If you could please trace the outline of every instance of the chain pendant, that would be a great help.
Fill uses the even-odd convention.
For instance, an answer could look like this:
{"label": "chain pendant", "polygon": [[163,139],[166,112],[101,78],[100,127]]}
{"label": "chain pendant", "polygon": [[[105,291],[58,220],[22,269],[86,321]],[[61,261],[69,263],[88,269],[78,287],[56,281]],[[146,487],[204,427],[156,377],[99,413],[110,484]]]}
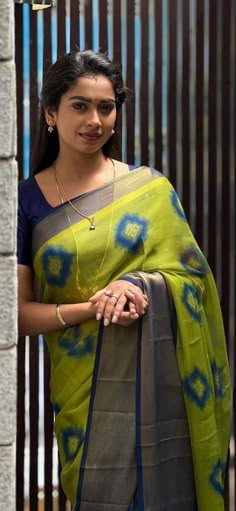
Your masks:
{"label": "chain pendant", "polygon": [[90,224],[89,230],[95,230],[96,226],[96,224],[94,220],[94,218],[93,216],[90,220],[89,218]]}

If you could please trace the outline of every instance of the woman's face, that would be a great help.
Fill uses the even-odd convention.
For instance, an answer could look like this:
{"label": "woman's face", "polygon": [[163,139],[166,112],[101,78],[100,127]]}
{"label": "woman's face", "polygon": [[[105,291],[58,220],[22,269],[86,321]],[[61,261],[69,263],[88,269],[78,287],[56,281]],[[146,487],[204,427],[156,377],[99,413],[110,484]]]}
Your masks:
{"label": "woman's face", "polygon": [[60,146],[60,151],[64,148],[74,150],[83,153],[93,153],[99,150],[108,140],[112,133],[116,118],[116,112],[115,95],[111,81],[102,74],[92,77],[80,77],[75,84],[62,96],[58,111],[50,114],[54,121],[58,131]]}

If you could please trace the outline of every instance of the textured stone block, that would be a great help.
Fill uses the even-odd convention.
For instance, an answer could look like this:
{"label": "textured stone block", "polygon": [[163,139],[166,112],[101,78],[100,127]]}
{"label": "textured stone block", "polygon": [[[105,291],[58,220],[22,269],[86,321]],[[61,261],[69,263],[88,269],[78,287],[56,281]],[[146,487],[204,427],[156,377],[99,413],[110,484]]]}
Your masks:
{"label": "textured stone block", "polygon": [[[16,262],[16,256],[0,256],[0,350],[8,348],[16,344],[17,334],[17,285]],[[1,356],[1,350],[0,352],[0,358]]]}
{"label": "textured stone block", "polygon": [[10,158],[16,154],[16,96],[15,98],[16,90],[15,65],[13,61],[5,62],[0,60],[0,114],[1,118],[0,127],[0,158]]}
{"label": "textured stone block", "polygon": [[16,511],[15,504],[15,446],[13,445],[2,447],[0,445],[0,507],[1,511]]}
{"label": "textured stone block", "polygon": [[0,446],[12,444],[15,440],[16,428],[16,348],[12,348],[8,350],[2,350],[0,353],[0,372],[1,376],[0,395]]}
{"label": "textured stone block", "polygon": [[1,210],[0,233],[0,254],[14,254],[16,251],[16,234],[17,212],[17,163],[13,160],[0,160],[0,198]]}
{"label": "textured stone block", "polygon": [[1,0],[1,4],[0,27],[0,60],[5,59],[9,59],[13,57],[13,23],[12,25],[13,18],[14,0]]}

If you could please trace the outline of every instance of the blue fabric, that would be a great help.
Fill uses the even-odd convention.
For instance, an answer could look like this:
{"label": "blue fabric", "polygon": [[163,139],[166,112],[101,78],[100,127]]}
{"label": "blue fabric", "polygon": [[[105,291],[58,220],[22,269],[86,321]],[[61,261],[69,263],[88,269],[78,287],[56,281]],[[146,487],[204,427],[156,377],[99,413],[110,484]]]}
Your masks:
{"label": "blue fabric", "polygon": [[[17,243],[17,248],[18,264],[26,265],[32,267],[32,233],[34,227],[52,213],[60,209],[63,205],[63,204],[53,207],[47,202],[34,176],[30,176],[28,179],[20,181],[18,189],[18,220]],[[129,170],[133,170],[137,166],[129,165]]]}

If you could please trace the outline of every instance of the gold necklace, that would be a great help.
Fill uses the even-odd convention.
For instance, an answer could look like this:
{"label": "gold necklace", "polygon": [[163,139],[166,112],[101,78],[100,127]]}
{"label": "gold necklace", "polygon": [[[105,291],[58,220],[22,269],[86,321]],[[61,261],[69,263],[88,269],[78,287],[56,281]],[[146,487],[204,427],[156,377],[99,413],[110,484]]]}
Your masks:
{"label": "gold necklace", "polygon": [[[97,283],[102,268],[106,258],[110,241],[112,229],[113,217],[113,202],[112,200],[110,220],[107,239],[105,249],[102,257],[101,262],[96,272],[94,281],[89,285],[81,286],[80,282],[81,272],[80,270],[79,255],[77,240],[67,209],[65,210],[69,225],[71,230],[75,245],[76,249],[76,261],[77,265],[76,278],[76,286],[80,294],[82,301],[88,301],[89,298],[98,291],[99,287]],[[61,193],[60,188],[60,182],[55,168],[53,164],[52,166],[55,174],[57,191],[62,203],[66,203]],[[74,207],[73,203],[69,200],[64,192],[65,197],[70,205],[76,212],[90,221],[90,217],[87,217]],[[116,175],[115,170],[115,165],[112,159],[111,159],[113,167],[113,178],[115,179]],[[103,190],[102,190],[95,213],[97,212],[99,205],[101,201]],[[61,185],[61,189],[63,193],[63,188]],[[96,225],[91,230],[95,229]]]}
{"label": "gold necklace", "polygon": [[[75,207],[75,206],[72,202],[68,197],[65,191],[57,172],[56,165],[54,162],[52,165],[54,172],[56,183],[57,191],[62,203],[66,202],[65,201],[61,193],[61,190],[66,200],[74,210],[75,211],[81,216],[89,221],[90,225],[89,230],[94,230],[96,229],[95,216],[98,210],[102,198],[103,192],[103,188],[101,191],[97,206],[95,212],[91,215],[93,216],[88,216],[83,213]],[[115,167],[113,159],[109,158],[112,163],[113,167],[113,179],[115,179]],[[106,168],[106,181],[107,179],[107,166]]]}

